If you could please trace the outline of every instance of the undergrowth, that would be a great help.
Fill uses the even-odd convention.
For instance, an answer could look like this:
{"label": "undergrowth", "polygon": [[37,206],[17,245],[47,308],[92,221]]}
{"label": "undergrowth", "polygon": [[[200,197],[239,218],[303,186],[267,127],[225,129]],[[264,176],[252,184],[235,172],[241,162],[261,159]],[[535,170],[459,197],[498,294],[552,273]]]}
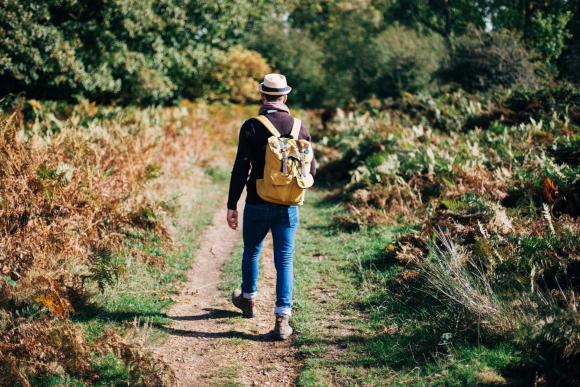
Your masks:
{"label": "undergrowth", "polygon": [[[202,212],[195,202],[219,191],[209,185],[224,185],[219,176],[245,109],[214,106],[201,103],[169,108],[136,109],[98,106],[88,102],[72,105],[30,100],[7,106],[0,119],[0,385],[118,384],[171,385],[174,381],[173,371],[147,348],[160,332],[154,328],[163,322],[163,312],[171,303],[170,294],[190,264],[200,229],[208,223],[213,206],[204,206]],[[180,180],[186,179],[196,192],[187,203],[168,194]],[[188,217],[187,225],[175,223]],[[203,172],[213,167],[214,175]]]}
{"label": "undergrowth", "polygon": [[[333,195],[348,211],[335,217],[334,222],[343,229],[363,233],[391,225],[410,225],[414,227],[374,253],[376,266],[364,270],[363,282],[372,287],[370,305],[389,312],[380,313],[386,319],[411,313],[417,329],[423,329],[431,339],[422,346],[422,340],[386,337],[386,345],[398,347],[409,355],[458,345],[468,353],[472,348],[504,346],[516,362],[512,364],[530,384],[571,385],[580,380],[576,367],[580,354],[578,336],[579,322],[578,305],[580,248],[579,239],[580,184],[577,145],[580,134],[578,90],[567,84],[551,89],[509,91],[492,95],[470,95],[458,91],[437,97],[406,95],[399,100],[373,101],[350,112],[339,112],[318,141],[323,167],[321,174],[332,186],[338,186]],[[422,359],[411,356],[405,364],[422,364]],[[471,384],[475,379],[467,376],[460,384]],[[567,98],[556,97],[564,92]],[[484,356],[473,350],[474,356]]]}

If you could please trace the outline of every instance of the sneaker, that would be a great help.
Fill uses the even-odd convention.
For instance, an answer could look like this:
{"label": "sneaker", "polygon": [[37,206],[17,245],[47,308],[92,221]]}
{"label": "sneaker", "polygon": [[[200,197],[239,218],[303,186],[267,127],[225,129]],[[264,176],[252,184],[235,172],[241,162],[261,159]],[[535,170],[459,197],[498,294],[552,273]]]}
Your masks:
{"label": "sneaker", "polygon": [[289,316],[276,316],[276,321],[273,333],[276,338],[280,340],[285,340],[291,336],[293,332],[292,328],[289,324]]}
{"label": "sneaker", "polygon": [[232,304],[241,310],[245,318],[253,318],[255,313],[255,301],[244,298],[242,294],[241,290],[237,289],[232,292]]}

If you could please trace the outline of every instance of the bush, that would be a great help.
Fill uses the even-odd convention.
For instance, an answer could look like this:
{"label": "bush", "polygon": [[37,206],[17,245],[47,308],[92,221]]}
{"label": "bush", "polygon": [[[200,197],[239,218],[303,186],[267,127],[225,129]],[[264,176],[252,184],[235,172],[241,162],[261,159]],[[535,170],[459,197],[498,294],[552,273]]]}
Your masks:
{"label": "bush", "polygon": [[446,72],[449,79],[455,81],[468,90],[472,91],[489,89],[499,86],[507,87],[518,84],[534,84],[539,80],[534,72],[534,66],[531,59],[531,54],[523,46],[517,34],[504,30],[500,31],[488,32],[473,29],[457,39],[452,53],[449,67]]}
{"label": "bush", "polygon": [[[393,308],[391,300],[403,300],[417,313],[415,320],[440,337],[440,332],[455,338],[455,343],[472,347],[506,344],[523,357],[520,367],[529,369],[548,385],[578,385],[579,332],[578,307],[578,258],[580,251],[578,217],[578,126],[571,118],[580,101],[573,85],[561,83],[550,88],[491,93],[477,96],[456,92],[435,97],[405,94],[403,98],[378,104],[373,111],[371,103],[347,114],[338,111],[317,147],[321,166],[319,181],[330,175],[348,212],[335,219],[336,225],[350,230],[389,224],[415,226],[379,253],[376,262],[389,266],[389,273],[402,273],[391,279],[369,282],[369,288],[389,290],[376,295],[377,306]],[[498,111],[486,129],[459,130],[467,118],[490,111]],[[525,110],[530,113],[525,121],[508,122],[505,118]],[[377,235],[392,235],[391,231],[376,227]],[[378,265],[370,270],[372,275],[381,273]]]}
{"label": "bush", "polygon": [[[580,88],[568,83],[563,82],[551,87],[534,89],[522,88],[516,90],[509,96],[505,102],[505,106],[516,111],[520,111],[530,109],[538,113],[543,113],[546,115],[551,115],[555,112],[559,114],[565,115],[576,112],[580,113]],[[535,118],[542,118],[541,114],[537,114]]]}
{"label": "bush", "polygon": [[213,93],[209,91],[210,98],[214,98],[229,99],[238,102],[245,103],[258,100],[259,95],[257,88],[258,82],[263,76],[271,71],[270,67],[263,57],[257,52],[245,49],[241,46],[235,46],[221,56],[217,70],[211,76],[220,87],[218,93]]}
{"label": "bush", "polygon": [[435,74],[439,69],[447,54],[443,39],[438,35],[423,36],[412,30],[403,27],[395,26],[386,30],[374,38],[368,50],[368,56],[361,65],[365,67],[362,75],[363,87],[380,97],[400,96],[404,91],[414,92],[426,89],[431,83]]}

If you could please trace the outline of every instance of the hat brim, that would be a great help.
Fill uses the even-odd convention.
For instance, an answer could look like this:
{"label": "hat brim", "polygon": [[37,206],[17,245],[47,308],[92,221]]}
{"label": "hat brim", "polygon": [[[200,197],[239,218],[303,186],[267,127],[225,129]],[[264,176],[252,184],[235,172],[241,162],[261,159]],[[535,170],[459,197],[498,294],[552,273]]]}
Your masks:
{"label": "hat brim", "polygon": [[286,95],[290,93],[292,89],[291,87],[287,86],[284,88],[271,88],[266,86],[262,83],[258,86],[258,90],[260,93],[269,95],[276,96]]}

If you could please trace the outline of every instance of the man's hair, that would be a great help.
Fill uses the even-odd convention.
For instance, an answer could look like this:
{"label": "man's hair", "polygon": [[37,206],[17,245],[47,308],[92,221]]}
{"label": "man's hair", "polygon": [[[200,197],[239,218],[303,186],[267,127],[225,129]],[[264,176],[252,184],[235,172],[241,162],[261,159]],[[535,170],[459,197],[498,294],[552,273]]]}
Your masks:
{"label": "man's hair", "polygon": [[284,96],[285,95],[277,96],[265,94],[262,95],[265,97],[266,101],[271,102],[273,102],[282,101]]}

